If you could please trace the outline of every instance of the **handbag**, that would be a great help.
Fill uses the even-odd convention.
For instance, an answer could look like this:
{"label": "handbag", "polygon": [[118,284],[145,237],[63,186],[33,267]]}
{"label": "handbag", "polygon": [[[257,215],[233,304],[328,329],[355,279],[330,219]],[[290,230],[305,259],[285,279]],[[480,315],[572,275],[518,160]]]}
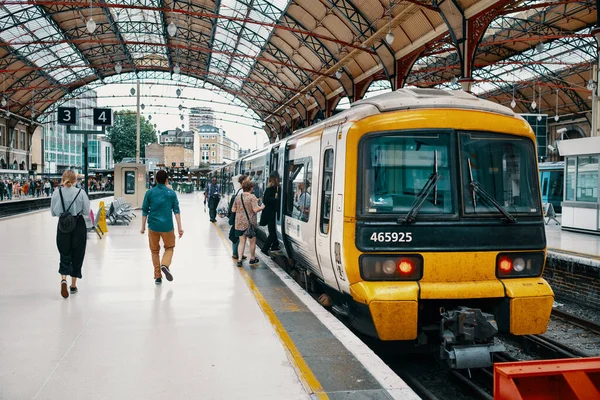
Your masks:
{"label": "handbag", "polygon": [[248,220],[248,228],[244,231],[244,235],[248,238],[254,238],[256,235],[256,228],[253,224],[252,226],[251,220],[247,212],[242,194],[240,197],[242,204]]}

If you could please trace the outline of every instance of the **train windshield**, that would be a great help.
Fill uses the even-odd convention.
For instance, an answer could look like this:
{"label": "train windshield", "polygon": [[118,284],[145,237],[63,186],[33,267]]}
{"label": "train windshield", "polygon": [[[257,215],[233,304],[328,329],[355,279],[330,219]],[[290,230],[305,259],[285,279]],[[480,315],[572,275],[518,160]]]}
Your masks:
{"label": "train windshield", "polygon": [[[364,184],[362,188],[362,213],[370,215],[379,214],[407,214],[413,207],[415,200],[421,195],[424,200],[418,211],[419,217],[436,214],[455,214],[455,207],[451,187],[450,150],[451,136],[449,131],[435,133],[418,133],[398,135],[374,135],[364,140],[361,147],[362,159],[362,180]],[[437,178],[432,186],[432,176]]]}
{"label": "train windshield", "polygon": [[537,180],[535,160],[535,152],[533,144],[529,139],[506,135],[478,133],[460,133],[459,138],[460,146],[464,213],[468,215],[479,214],[491,214],[498,213],[511,216],[513,214],[540,214],[539,188]]}

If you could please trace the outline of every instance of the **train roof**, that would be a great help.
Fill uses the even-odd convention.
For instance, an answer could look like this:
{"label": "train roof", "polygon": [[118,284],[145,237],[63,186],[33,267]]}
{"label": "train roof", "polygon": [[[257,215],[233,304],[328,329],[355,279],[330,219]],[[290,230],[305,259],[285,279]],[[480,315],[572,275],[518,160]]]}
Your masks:
{"label": "train roof", "polygon": [[509,108],[490,101],[478,98],[461,90],[449,90],[418,88],[404,88],[367,99],[360,100],[353,104],[353,108],[368,104],[373,105],[381,112],[385,112],[401,110],[429,108],[457,108],[462,109],[486,111],[514,117],[519,115]]}

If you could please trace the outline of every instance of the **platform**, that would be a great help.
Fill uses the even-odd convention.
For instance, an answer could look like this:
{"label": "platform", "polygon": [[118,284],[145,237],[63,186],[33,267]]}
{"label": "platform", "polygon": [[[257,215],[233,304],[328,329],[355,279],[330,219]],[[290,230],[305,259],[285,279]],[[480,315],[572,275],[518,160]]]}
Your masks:
{"label": "platform", "polygon": [[5,285],[0,294],[0,399],[83,399],[92,398],[165,399],[304,399],[319,398],[342,399],[414,399],[419,398],[358,339],[308,295],[294,289],[295,283],[265,259],[258,268],[238,269],[231,258],[229,243],[223,233],[226,227],[209,223],[199,194],[183,194],[180,198],[185,236],[176,245],[172,268],[174,280],[155,287],[147,236],[139,234],[140,216],[129,226],[109,226],[109,233],[101,240],[90,233],[79,293],[64,299],[59,295],[58,255],[55,244],[56,220],[46,211],[0,220],[3,247],[0,256]]}

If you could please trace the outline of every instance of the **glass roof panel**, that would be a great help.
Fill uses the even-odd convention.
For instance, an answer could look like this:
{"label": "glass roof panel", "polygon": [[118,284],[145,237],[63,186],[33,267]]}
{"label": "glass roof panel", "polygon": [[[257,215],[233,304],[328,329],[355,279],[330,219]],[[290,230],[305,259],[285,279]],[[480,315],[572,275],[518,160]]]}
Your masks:
{"label": "glass roof panel", "polygon": [[[163,46],[152,46],[152,56],[164,59],[166,67],[168,65],[167,53],[165,47],[164,32],[161,17],[159,12],[145,9],[123,8],[110,8],[110,11],[125,41],[130,42],[157,43]],[[149,55],[144,51],[135,51],[141,47],[131,44],[126,44],[137,66],[147,65],[145,58]],[[128,26],[129,22],[144,22],[136,25],[141,30],[133,32]],[[144,0],[140,0],[135,3],[140,3],[145,6],[156,6],[155,2]],[[122,3],[122,0],[106,0],[107,3],[112,4]]]}
{"label": "glass roof panel", "polygon": [[[224,78],[228,86],[235,90],[239,90],[255,65],[255,60],[244,58],[235,59],[236,55],[246,55],[252,57],[258,57],[265,45],[273,28],[252,22],[229,21],[221,19],[217,23],[215,34],[215,40],[223,43],[215,43],[215,49],[230,53],[226,55],[214,53],[211,58],[209,69],[209,78],[214,80],[214,75],[240,76],[238,78]],[[281,17],[290,0],[256,0],[250,3],[234,0],[222,0],[217,14],[239,18],[248,18],[253,21],[271,23],[276,23]],[[243,37],[252,37],[258,35],[252,43]]]}
{"label": "glass roof panel", "polygon": [[91,68],[69,68],[75,65],[85,65],[85,61],[80,56],[75,47],[69,43],[63,43],[48,47],[47,45],[35,44],[35,42],[54,40],[66,40],[61,32],[56,28],[54,23],[44,15],[40,9],[36,6],[24,8],[23,5],[13,4],[0,6],[0,21],[11,17],[16,26],[0,32],[0,38],[8,44],[18,54],[37,66],[45,69],[46,73],[61,83],[69,83],[93,74]]}
{"label": "glass roof panel", "polygon": [[[531,49],[493,65],[484,67],[473,72],[474,77],[481,82],[474,86],[472,92],[478,95],[491,91],[497,90],[499,86],[510,86],[511,91],[513,83],[532,81],[537,79],[550,78],[555,74],[579,64],[592,62],[594,58],[589,55],[596,53],[595,39],[591,37],[566,37],[561,39],[547,43],[543,52],[539,54],[535,49]],[[588,29],[576,33],[579,34],[590,33]],[[496,84],[484,81],[487,79],[495,80]]]}

